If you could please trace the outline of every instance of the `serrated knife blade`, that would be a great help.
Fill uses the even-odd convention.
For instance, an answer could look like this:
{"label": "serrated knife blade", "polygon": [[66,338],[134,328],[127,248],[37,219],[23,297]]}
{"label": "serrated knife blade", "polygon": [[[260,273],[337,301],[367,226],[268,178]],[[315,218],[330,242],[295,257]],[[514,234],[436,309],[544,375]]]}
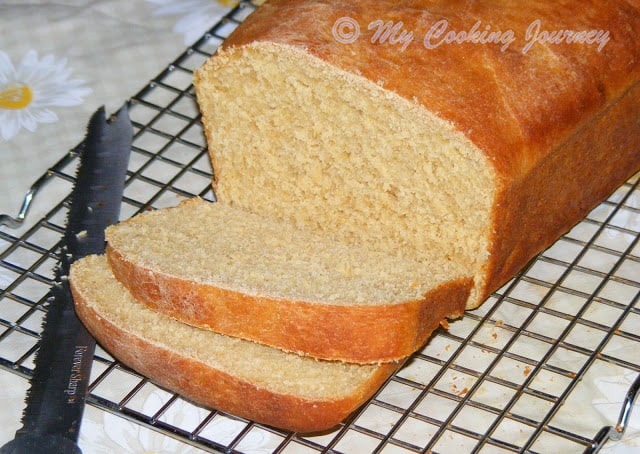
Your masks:
{"label": "serrated knife blade", "polygon": [[39,348],[22,418],[22,427],[16,433],[15,439],[0,448],[1,454],[80,453],[77,441],[89,383],[91,366],[96,342],[76,316],[67,278],[71,263],[86,255],[103,253],[105,245],[104,229],[118,221],[132,141],[133,131],[126,104],[108,121],[102,106],[90,118],[85,139],[79,147],[79,164],[74,187],[71,194],[66,228],[60,254],[61,259],[55,270],[55,284],[51,290]]}

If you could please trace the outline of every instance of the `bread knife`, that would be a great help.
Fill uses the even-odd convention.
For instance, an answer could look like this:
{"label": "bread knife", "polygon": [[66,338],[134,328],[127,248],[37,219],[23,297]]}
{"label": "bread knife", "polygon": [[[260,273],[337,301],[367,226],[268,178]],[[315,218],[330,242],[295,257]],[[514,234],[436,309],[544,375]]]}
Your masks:
{"label": "bread knife", "polygon": [[103,253],[105,248],[105,227],[118,221],[132,141],[133,131],[126,104],[108,121],[102,106],[90,118],[85,139],[78,147],[79,161],[75,184],[70,196],[66,227],[60,250],[60,260],[55,270],[54,284],[50,290],[42,334],[26,399],[21,422],[22,426],[16,433],[15,438],[0,449],[0,454],[81,453],[77,443],[88,387],[96,342],[76,316],[67,277],[71,263],[86,255]]}

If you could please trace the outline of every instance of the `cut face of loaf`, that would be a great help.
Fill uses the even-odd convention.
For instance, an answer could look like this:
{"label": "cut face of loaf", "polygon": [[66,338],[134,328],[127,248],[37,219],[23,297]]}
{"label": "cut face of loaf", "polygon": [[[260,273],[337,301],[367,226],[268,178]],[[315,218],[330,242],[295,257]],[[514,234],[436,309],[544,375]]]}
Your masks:
{"label": "cut face of loaf", "polygon": [[331,238],[299,230],[289,223],[267,220],[257,215],[193,198],[175,207],[145,213],[106,229],[107,256],[115,277],[140,301],[152,308],[185,323],[317,358],[363,363],[376,363],[403,359],[418,349],[445,318],[461,316],[471,283],[456,262],[443,263],[440,268],[433,270],[409,258],[398,257],[363,247],[347,246]]}
{"label": "cut face of loaf", "polygon": [[[215,175],[214,190],[220,203],[260,213],[347,242],[413,258],[437,269],[453,259],[475,281],[466,307],[475,307],[640,168],[640,13],[624,0],[600,1],[531,2],[482,0],[469,2],[443,0],[362,2],[278,0],[266,3],[238,28],[215,55],[195,73],[195,86]],[[470,30],[477,23],[492,30],[513,31],[516,40],[508,46],[492,43],[451,43],[428,49],[422,40],[440,20],[452,31]],[[596,30],[610,38],[604,45],[534,43],[527,49],[526,32],[538,22],[543,30]],[[374,37],[378,20],[391,22],[415,33],[415,40],[404,48]],[[360,36],[346,44],[335,36],[335,24],[347,17],[359,24]]]}
{"label": "cut face of loaf", "polygon": [[[364,86],[360,78],[326,67],[322,62],[299,53],[296,49],[261,44],[217,57],[207,73],[200,72],[199,94],[208,126],[209,141],[216,177],[216,196],[220,202],[291,222],[300,227],[389,253],[407,255],[422,262],[428,262],[436,269],[455,258],[469,276],[486,259],[488,220],[487,214],[493,197],[490,167],[465,137],[437,118],[424,113],[416,106],[382,90],[374,84]],[[424,149],[434,150],[428,162],[423,160]]]}
{"label": "cut face of loaf", "polygon": [[314,432],[328,429],[338,424],[367,400],[398,367],[400,363],[388,363],[381,365],[361,365],[322,361],[287,353],[251,342],[224,336],[182,324],[147,308],[138,302],[114,278],[103,256],[91,256],[75,262],[71,269],[70,282],[78,315],[103,347],[124,363],[157,383],[198,403],[283,429],[302,432]]}

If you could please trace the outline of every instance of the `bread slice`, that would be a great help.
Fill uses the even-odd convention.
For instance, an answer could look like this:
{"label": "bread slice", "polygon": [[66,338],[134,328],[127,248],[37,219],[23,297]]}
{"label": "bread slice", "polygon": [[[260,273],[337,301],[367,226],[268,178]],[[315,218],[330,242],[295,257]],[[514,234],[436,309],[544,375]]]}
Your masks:
{"label": "bread slice", "polygon": [[454,262],[432,269],[409,258],[393,256],[363,247],[347,246],[330,238],[295,229],[291,224],[269,220],[240,210],[194,198],[174,207],[144,213],[106,229],[107,257],[116,278],[140,301],[154,309],[183,322],[220,333],[255,341],[285,350],[324,359],[335,359],[361,363],[375,363],[399,360],[413,353],[447,317],[453,318],[462,315],[471,283]]}
{"label": "bread slice", "polygon": [[77,314],[100,344],[116,358],[156,383],[197,403],[282,429],[301,432],[316,432],[336,426],[369,398],[401,364],[387,363],[380,365],[361,365],[324,361],[283,352],[277,349],[195,328],[173,320],[147,308],[138,302],[114,279],[104,256],[89,256],[74,263],[69,277]]}
{"label": "bread slice", "polygon": [[[219,202],[350,242],[406,255],[436,267],[449,260],[457,260],[475,282],[466,307],[475,308],[538,253],[577,222],[640,168],[640,14],[637,3],[623,0],[546,2],[418,0],[410,2],[387,0],[359,2],[298,0],[271,0],[246,19],[196,73],[194,82],[215,174],[214,189]],[[538,30],[538,36],[564,30],[589,33],[591,44],[574,42],[546,43],[526,36]],[[396,41],[402,33],[412,33],[413,41],[405,45]]]}

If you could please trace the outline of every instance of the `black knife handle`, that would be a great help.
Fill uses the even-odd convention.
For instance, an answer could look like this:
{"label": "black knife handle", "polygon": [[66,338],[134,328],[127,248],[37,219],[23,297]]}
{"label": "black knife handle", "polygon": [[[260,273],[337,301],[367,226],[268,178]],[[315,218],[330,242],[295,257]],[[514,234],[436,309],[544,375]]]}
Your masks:
{"label": "black knife handle", "polygon": [[0,454],[83,454],[78,445],[68,438],[61,435],[45,434],[29,434],[27,435],[19,436],[14,439],[0,448]]}

